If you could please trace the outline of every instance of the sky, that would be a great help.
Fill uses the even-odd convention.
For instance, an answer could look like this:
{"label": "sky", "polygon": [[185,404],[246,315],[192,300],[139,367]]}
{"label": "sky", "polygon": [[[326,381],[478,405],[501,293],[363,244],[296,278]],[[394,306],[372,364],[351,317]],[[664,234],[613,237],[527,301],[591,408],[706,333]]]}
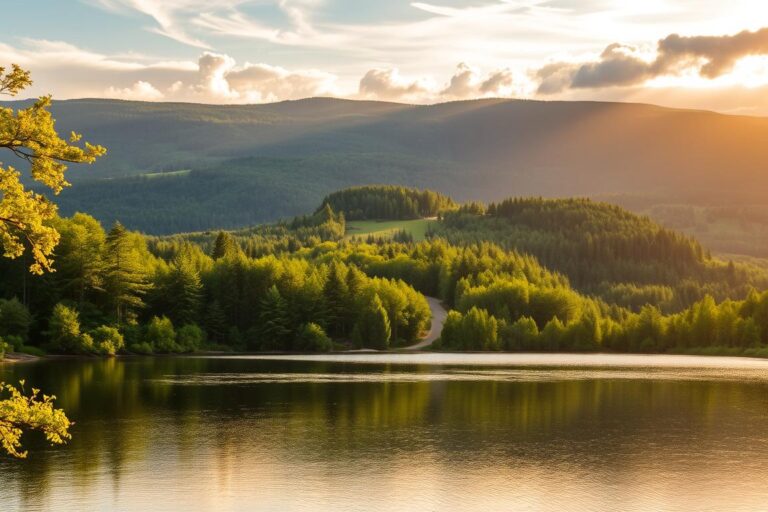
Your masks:
{"label": "sky", "polygon": [[149,101],[183,101],[226,104],[259,103],[318,96],[425,103],[494,97],[558,100],[632,101],[749,115],[768,115],[768,3],[764,0],[438,0],[422,2],[391,0],[3,0],[0,21],[0,67],[16,63],[30,70],[35,82],[28,95],[52,94],[55,99],[102,97]]}

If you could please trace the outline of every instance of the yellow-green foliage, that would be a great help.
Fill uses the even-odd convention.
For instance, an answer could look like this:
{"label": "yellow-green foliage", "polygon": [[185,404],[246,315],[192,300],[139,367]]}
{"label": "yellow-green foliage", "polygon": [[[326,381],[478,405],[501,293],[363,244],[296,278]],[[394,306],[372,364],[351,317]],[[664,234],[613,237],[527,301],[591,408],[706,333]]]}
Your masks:
{"label": "yellow-green foliage", "polygon": [[[55,122],[48,109],[52,99],[47,96],[39,99],[28,108],[15,111],[11,108],[0,108],[0,148],[6,148],[16,156],[28,163],[32,179],[48,187],[56,194],[69,185],[64,176],[68,163],[92,163],[106,152],[105,148],[87,143],[82,147],[77,144],[82,136],[72,132],[68,140],[62,139],[55,129]],[[25,246],[29,246],[32,256],[31,272],[39,274],[51,268],[51,256],[59,238],[59,233],[46,222],[53,219],[56,213],[56,205],[43,195],[27,189],[21,181],[21,173],[10,166],[0,168],[0,243],[7,258],[16,258],[24,254]],[[32,84],[29,73],[14,64],[10,72],[0,66],[0,93],[13,96]]]}
{"label": "yellow-green foliage", "polygon": [[33,388],[32,393],[28,395],[24,393],[24,381],[20,381],[20,389],[0,382],[0,397],[6,396],[0,401],[0,443],[5,451],[13,457],[22,458],[27,457],[27,452],[21,449],[21,437],[24,430],[32,430],[42,432],[50,443],[60,445],[66,443],[71,437],[69,430],[71,423],[63,410],[54,408],[55,396],[41,395],[39,390]]}

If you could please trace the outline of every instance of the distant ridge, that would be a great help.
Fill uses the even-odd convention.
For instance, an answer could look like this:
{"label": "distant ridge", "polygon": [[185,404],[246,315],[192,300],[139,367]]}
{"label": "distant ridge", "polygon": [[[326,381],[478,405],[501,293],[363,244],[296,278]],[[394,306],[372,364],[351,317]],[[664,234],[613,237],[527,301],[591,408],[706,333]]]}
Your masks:
{"label": "distant ridge", "polygon": [[[164,208],[172,210],[176,201],[199,201],[201,181],[219,173],[216,189],[208,181],[206,192],[225,202],[233,189],[261,206],[245,216],[252,223],[308,210],[327,193],[341,187],[371,183],[389,183],[432,188],[460,199],[494,200],[513,195],[572,196],[638,195],[685,203],[726,204],[735,203],[768,204],[768,118],[726,115],[707,111],[675,109],[643,104],[598,102],[549,102],[529,100],[490,99],[421,105],[311,97],[304,100],[242,106],[181,103],[151,103],[96,99],[54,101],[53,111],[63,132],[76,127],[87,139],[108,146],[109,154],[93,167],[72,169],[71,178],[78,186],[62,194],[64,211],[91,210],[108,222],[116,214],[131,225],[134,209],[151,208],[141,197],[154,197],[163,186]],[[124,187],[119,178],[192,168],[191,173]],[[210,212],[231,226],[245,221],[244,215]],[[275,197],[290,197],[296,186],[302,189],[293,195],[294,205],[275,206]],[[101,207],[98,197],[109,197],[113,205]],[[196,220],[189,228],[202,228]]]}

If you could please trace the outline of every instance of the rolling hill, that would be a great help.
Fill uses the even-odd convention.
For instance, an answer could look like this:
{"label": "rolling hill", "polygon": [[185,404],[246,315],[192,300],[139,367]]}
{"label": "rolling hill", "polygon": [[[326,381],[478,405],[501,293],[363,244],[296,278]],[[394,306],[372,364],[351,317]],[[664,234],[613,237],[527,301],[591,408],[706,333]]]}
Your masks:
{"label": "rolling hill", "polygon": [[92,168],[72,169],[71,178],[77,186],[61,194],[62,211],[88,210],[107,223],[118,217],[130,226],[154,233],[213,227],[233,227],[305,212],[329,191],[345,186],[370,183],[390,183],[432,188],[460,199],[497,200],[511,195],[641,197],[644,211],[665,204],[719,207],[730,204],[765,205],[768,186],[768,119],[625,103],[480,100],[417,106],[392,103],[315,98],[270,104],[239,106],[131,102],[111,100],[75,100],[54,102],[53,111],[62,130],[76,129],[109,149],[109,155]]}

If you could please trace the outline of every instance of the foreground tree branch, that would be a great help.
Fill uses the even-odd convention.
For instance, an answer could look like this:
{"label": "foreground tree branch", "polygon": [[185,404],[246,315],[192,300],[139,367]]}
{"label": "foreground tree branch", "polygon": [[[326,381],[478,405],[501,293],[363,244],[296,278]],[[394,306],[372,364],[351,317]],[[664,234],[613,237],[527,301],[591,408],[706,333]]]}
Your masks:
{"label": "foreground tree branch", "polygon": [[[69,163],[92,163],[107,152],[104,147],[86,142],[80,144],[81,136],[73,131],[67,140],[60,137],[55,128],[55,122],[48,109],[52,103],[49,95],[40,98],[30,107],[16,111],[11,108],[0,108],[0,148],[4,148],[25,162],[32,179],[52,190],[55,195],[70,184],[64,178]],[[52,270],[51,256],[59,238],[59,233],[47,223],[56,216],[56,205],[43,195],[27,189],[22,182],[21,173],[10,166],[3,166],[0,161],[0,243],[7,258],[18,258],[28,249],[32,255],[31,272],[39,274]],[[9,72],[0,66],[0,94],[14,96],[32,84],[30,73],[14,64]]]}
{"label": "foreground tree branch", "polygon": [[21,381],[18,389],[11,385],[0,383],[0,398],[8,397],[0,400],[0,446],[10,455],[17,458],[23,458],[27,457],[27,452],[21,449],[21,437],[24,431],[30,430],[42,433],[51,444],[59,445],[64,444],[72,438],[68,430],[72,424],[63,410],[54,408],[55,396],[41,395],[39,390],[32,388],[32,393],[28,395],[24,393],[24,381]]}

